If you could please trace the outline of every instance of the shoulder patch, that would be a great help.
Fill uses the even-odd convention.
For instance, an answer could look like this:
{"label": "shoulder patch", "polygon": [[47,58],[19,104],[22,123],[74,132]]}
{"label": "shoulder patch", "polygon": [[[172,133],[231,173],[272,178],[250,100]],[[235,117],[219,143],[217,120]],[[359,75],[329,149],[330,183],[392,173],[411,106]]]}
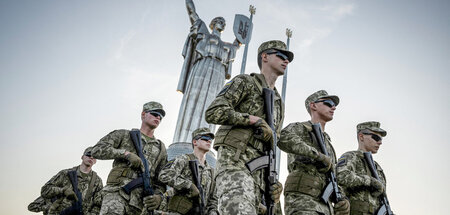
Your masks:
{"label": "shoulder patch", "polygon": [[345,157],[343,156],[341,156],[338,160],[337,164],[338,168],[340,166],[344,166],[345,165],[347,161]]}
{"label": "shoulder patch", "polygon": [[172,164],[174,163],[175,159],[171,159],[173,160],[168,161],[164,167],[165,168],[171,168]]}
{"label": "shoulder patch", "polygon": [[233,82],[233,80],[232,80],[228,82],[227,82],[217,96],[220,96],[225,94]]}

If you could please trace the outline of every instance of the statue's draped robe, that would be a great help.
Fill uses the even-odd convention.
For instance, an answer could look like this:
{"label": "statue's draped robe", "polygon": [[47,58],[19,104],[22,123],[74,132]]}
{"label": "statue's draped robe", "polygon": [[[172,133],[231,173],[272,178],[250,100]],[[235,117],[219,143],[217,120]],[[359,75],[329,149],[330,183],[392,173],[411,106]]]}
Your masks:
{"label": "statue's draped robe", "polygon": [[209,127],[213,132],[216,126],[208,124],[205,120],[205,112],[210,103],[213,101],[223,86],[225,78],[231,76],[231,64],[234,59],[238,46],[221,41],[220,37],[210,34],[204,22],[200,19],[193,24],[187,39],[182,53],[185,58],[177,89],[184,94],[180,107],[174,137],[173,143],[182,142],[186,142],[190,143],[192,140],[191,132],[200,127]]}

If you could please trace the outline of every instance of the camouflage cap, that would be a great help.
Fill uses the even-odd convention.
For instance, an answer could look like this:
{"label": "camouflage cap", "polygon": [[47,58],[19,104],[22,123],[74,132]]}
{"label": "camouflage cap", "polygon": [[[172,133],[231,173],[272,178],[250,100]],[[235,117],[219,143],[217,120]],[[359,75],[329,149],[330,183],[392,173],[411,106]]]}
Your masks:
{"label": "camouflage cap", "polygon": [[274,49],[280,51],[288,56],[289,63],[290,62],[293,60],[294,56],[294,55],[291,51],[287,50],[287,47],[285,43],[281,41],[277,40],[270,40],[272,41],[268,41],[261,44],[258,49],[258,55],[260,55],[263,51],[271,49]]}
{"label": "camouflage cap", "polygon": [[357,125],[357,133],[364,130],[369,130],[375,132],[380,133],[382,137],[385,137],[387,134],[388,133],[384,130],[380,128],[380,123],[375,121],[370,121],[366,122],[360,123]]}
{"label": "camouflage cap", "polygon": [[165,115],[165,110],[164,112],[162,105],[160,103],[153,101],[152,101],[145,103],[143,106],[143,112],[154,111],[156,111],[162,114],[163,118]]}
{"label": "camouflage cap", "polygon": [[86,148],[83,153],[83,155],[85,155],[91,157],[93,147],[92,146],[87,148]]}
{"label": "camouflage cap", "polygon": [[208,135],[212,137],[213,138],[214,138],[214,134],[210,131],[210,129],[206,127],[202,127],[197,129],[192,132],[192,138],[194,139],[199,136]]}
{"label": "camouflage cap", "polygon": [[305,101],[305,106],[309,114],[310,112],[310,108],[309,104],[323,98],[330,98],[336,105],[336,107],[339,103],[339,97],[335,95],[330,95],[324,90],[319,90],[308,97]]}

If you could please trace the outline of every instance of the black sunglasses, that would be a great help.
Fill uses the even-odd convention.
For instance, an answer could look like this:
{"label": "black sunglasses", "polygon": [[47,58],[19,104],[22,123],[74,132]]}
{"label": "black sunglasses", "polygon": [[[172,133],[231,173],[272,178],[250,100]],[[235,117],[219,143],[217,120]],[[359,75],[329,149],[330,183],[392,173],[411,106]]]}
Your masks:
{"label": "black sunglasses", "polygon": [[146,112],[149,113],[155,117],[158,117],[159,116],[161,120],[162,120],[164,116],[159,112],[155,111],[150,111]]}
{"label": "black sunglasses", "polygon": [[199,139],[204,141],[208,141],[214,139],[210,136],[208,136],[204,135],[206,136],[201,136],[195,139],[199,140]]}
{"label": "black sunglasses", "polygon": [[91,158],[92,158],[92,156],[91,152],[88,152],[84,155]]}
{"label": "black sunglasses", "polygon": [[289,57],[283,53],[279,51],[274,51],[272,52],[267,52],[268,55],[273,54],[277,54],[275,55],[284,61],[287,60],[289,60]]}
{"label": "black sunglasses", "polygon": [[371,135],[371,138],[377,142],[383,140],[381,139],[383,138],[378,135],[372,133],[364,132],[362,133],[365,135]]}
{"label": "black sunglasses", "polygon": [[336,106],[336,105],[332,100],[328,99],[324,100],[318,100],[313,103],[316,103],[323,102],[325,105],[331,108],[334,106]]}

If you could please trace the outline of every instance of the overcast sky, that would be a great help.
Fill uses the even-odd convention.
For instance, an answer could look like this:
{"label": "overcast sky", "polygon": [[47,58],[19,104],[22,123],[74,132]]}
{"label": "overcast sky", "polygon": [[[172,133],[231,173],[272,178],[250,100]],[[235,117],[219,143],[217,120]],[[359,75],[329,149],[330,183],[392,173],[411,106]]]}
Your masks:
{"label": "overcast sky", "polygon": [[[29,214],[26,206],[39,195],[41,186],[61,169],[69,168],[80,164],[83,150],[114,129],[127,129],[140,127],[140,112],[144,103],[153,100],[161,102],[168,113],[155,133],[168,147],[172,142],[178,111],[182,96],[176,88],[183,61],[181,53],[190,25],[184,2],[172,0],[159,1],[139,0],[132,1],[106,0],[88,1],[0,0],[0,125],[1,145],[0,214]],[[379,0],[375,1],[338,0],[282,0],[278,1],[266,0],[251,1],[239,0],[216,1],[196,0],[195,4],[199,16],[207,23],[216,16],[223,16],[228,22],[221,39],[230,42],[234,40],[232,28],[235,13],[249,15],[248,8],[250,4],[255,5],[253,36],[249,46],[246,73],[257,72],[256,51],[261,42],[273,39],[286,40],[285,29],[290,28],[293,32],[290,48],[296,56],[289,66],[285,119],[284,125],[310,119],[303,104],[306,97],[317,90],[324,89],[339,96],[341,101],[335,113],[335,119],[325,126],[338,155],[357,148],[355,125],[362,121],[377,120],[388,133],[379,152],[373,157],[383,168],[387,177],[387,193],[395,214],[447,214],[447,198],[450,191],[449,144],[450,76],[450,28],[450,1]],[[98,161],[94,168],[105,182],[112,163],[108,161]],[[244,46],[238,52],[233,67],[233,76],[239,74]],[[286,157],[283,152],[280,180],[284,183],[287,174]],[[276,85],[281,89],[282,77]]]}

